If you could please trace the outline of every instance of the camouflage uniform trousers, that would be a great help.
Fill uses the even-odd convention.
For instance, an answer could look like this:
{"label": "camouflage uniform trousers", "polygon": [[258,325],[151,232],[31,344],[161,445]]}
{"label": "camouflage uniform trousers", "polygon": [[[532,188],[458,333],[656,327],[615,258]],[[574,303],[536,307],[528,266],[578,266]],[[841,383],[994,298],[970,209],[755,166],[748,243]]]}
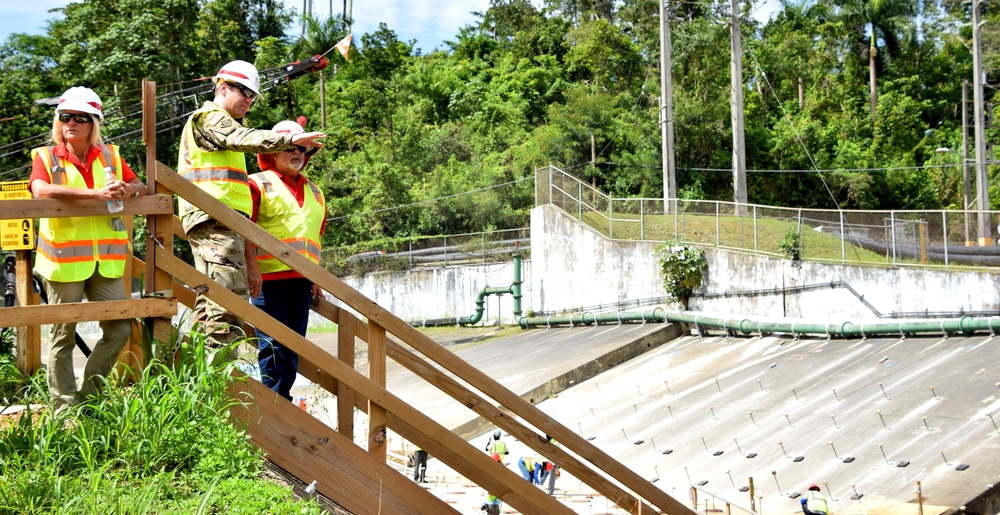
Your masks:
{"label": "camouflage uniform trousers", "polygon": [[[194,257],[196,269],[216,282],[244,299],[249,299],[244,250],[244,238],[235,232],[219,224],[214,220],[208,220],[191,228],[187,235]],[[193,315],[192,329],[205,334],[208,347],[217,349],[229,346],[231,351],[220,357],[223,361],[234,361],[238,356],[237,349],[229,344],[246,337],[242,327],[243,321],[237,316],[203,295],[198,294]]]}

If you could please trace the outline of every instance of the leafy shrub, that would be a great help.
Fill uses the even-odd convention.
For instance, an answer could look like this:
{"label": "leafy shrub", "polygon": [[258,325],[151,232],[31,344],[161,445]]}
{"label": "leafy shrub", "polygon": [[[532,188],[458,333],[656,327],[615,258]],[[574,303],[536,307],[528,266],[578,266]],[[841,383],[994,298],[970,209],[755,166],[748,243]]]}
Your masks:
{"label": "leafy shrub", "polygon": [[801,236],[795,227],[789,229],[783,238],[779,241],[778,246],[781,251],[789,258],[793,261],[798,261],[801,259],[802,245],[802,241]]}
{"label": "leafy shrub", "polygon": [[707,262],[703,251],[696,247],[681,244],[675,241],[670,241],[662,244],[658,247],[657,252],[664,289],[671,300],[681,302],[686,310],[690,294],[702,284],[703,278],[703,273],[707,268]]}
{"label": "leafy shrub", "polygon": [[[0,430],[0,513],[290,513],[320,513],[315,502],[297,502],[288,490],[272,483],[257,485],[263,464],[262,451],[251,443],[247,434],[229,421],[229,411],[243,404],[228,393],[233,364],[213,365],[202,344],[182,346],[177,364],[153,361],[143,371],[141,380],[131,385],[122,384],[116,376],[109,377],[105,393],[79,405],[55,412],[51,405],[36,414],[28,410]],[[27,379],[26,395],[49,401],[43,373]],[[26,381],[21,377],[1,373],[7,387],[6,381]],[[276,502],[274,509],[262,507]]]}

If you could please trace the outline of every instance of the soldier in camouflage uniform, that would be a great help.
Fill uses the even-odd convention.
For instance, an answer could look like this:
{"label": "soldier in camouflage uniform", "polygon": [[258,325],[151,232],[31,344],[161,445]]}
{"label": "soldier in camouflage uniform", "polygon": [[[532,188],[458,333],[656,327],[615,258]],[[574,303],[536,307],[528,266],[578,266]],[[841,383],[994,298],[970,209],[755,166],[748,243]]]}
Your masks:
{"label": "soldier in camouflage uniform", "polygon": [[[216,85],[214,98],[192,114],[185,125],[179,150],[178,173],[231,208],[249,218],[252,206],[244,152],[266,153],[277,152],[298,146],[322,147],[317,140],[326,136],[319,131],[292,135],[243,127],[236,118],[242,118],[255,99],[260,97],[258,73],[254,66],[244,61],[234,61],[225,65],[214,78]],[[196,269],[245,299],[260,295],[261,281],[255,257],[248,254],[243,237],[218,222],[205,212],[181,199],[180,210],[182,225],[194,254]],[[237,354],[235,348],[226,346],[243,336],[240,318],[203,295],[198,295],[193,318],[193,329],[204,333],[210,346],[230,349],[221,359],[234,360]]]}

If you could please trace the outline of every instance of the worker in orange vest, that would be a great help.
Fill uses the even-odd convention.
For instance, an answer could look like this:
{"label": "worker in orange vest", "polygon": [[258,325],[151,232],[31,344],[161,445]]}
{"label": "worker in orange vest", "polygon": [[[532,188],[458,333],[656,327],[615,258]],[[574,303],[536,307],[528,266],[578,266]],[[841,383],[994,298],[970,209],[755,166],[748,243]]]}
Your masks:
{"label": "worker in orange vest", "polygon": [[[33,160],[29,186],[35,198],[105,200],[118,211],[122,208],[121,201],[144,195],[147,189],[123,160],[117,146],[104,144],[100,131],[103,120],[103,105],[98,95],[87,87],[73,87],[62,94],[57,107],[52,129],[53,145],[32,149]],[[42,277],[49,304],[81,302],[85,296],[90,302],[126,299],[123,277],[128,253],[128,236],[121,218],[110,214],[99,216],[41,219],[34,269]],[[76,404],[88,395],[96,393],[103,377],[110,373],[121,349],[131,334],[131,322],[127,319],[101,321],[102,337],[95,345],[85,367],[82,387],[78,388],[73,366],[73,349],[76,343],[76,323],[52,324],[50,331],[50,346],[47,371],[50,399],[56,409]]]}
{"label": "worker in orange vest", "polygon": [[[251,220],[316,264],[320,262],[321,238],[326,222],[325,200],[321,190],[301,172],[317,149],[297,146],[277,153],[257,154],[257,161],[263,171],[249,176],[252,202]],[[260,294],[252,300],[253,304],[302,336],[306,335],[310,306],[322,296],[321,288],[270,254],[257,248],[255,253],[257,266],[248,273],[250,283],[262,282]],[[292,399],[290,391],[297,374],[298,355],[257,328],[258,359],[262,383],[288,400]],[[271,129],[278,134],[299,135],[305,131],[296,121],[281,121]]]}

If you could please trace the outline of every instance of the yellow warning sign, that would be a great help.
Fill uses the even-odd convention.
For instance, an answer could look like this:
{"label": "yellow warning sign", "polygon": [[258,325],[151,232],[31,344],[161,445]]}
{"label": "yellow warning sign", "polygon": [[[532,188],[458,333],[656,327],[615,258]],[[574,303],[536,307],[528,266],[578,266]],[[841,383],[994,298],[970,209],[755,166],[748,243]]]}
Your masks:
{"label": "yellow warning sign", "polygon": [[[7,250],[29,250],[34,248],[35,244],[34,238],[33,219],[9,219],[0,221],[0,249]],[[0,200],[31,199],[31,194],[28,188],[29,181],[0,182]]]}

